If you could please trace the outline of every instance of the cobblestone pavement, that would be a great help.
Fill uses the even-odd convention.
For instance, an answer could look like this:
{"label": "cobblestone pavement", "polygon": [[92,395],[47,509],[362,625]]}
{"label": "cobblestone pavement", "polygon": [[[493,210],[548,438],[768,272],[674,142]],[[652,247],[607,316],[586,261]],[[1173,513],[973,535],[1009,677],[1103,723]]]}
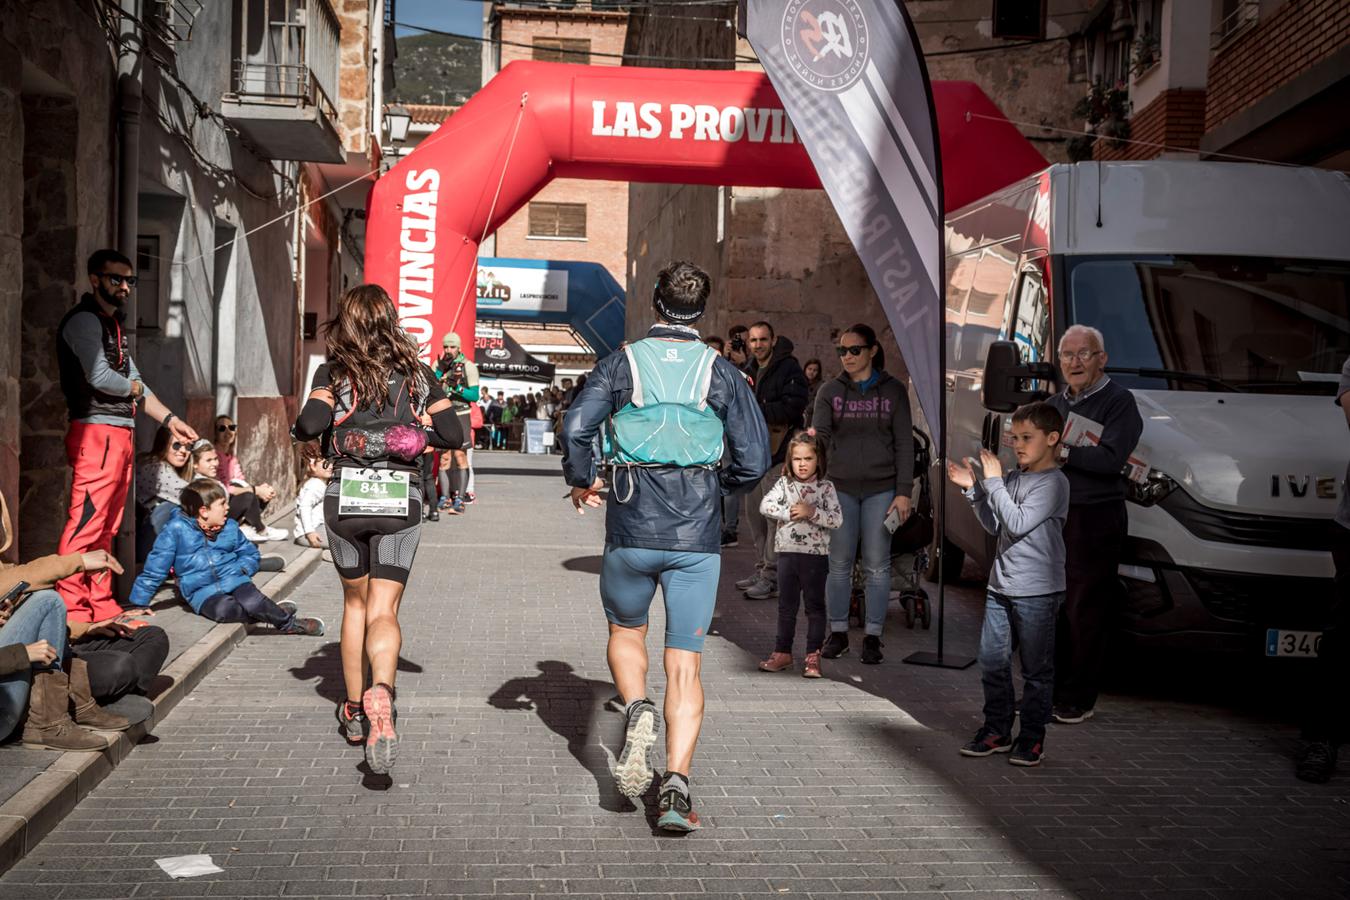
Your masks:
{"label": "cobblestone pavement", "polygon": [[[578,518],[562,501],[556,459],[479,454],[479,502],[467,516],[427,526],[404,608],[405,643],[399,683],[402,747],[392,781],[362,775],[361,754],[338,739],[332,708],[341,691],[336,649],[340,597],[332,568],[321,568],[292,597],[328,621],[330,637],[315,640],[259,634],[248,639],[49,837],[0,881],[3,898],[96,898],[196,896],[813,896],[1293,897],[1350,897],[1350,775],[1320,788],[1299,783],[1290,772],[1296,733],[1235,687],[1214,699],[1176,699],[1190,684],[1108,695],[1090,724],[1052,729],[1046,763],[1038,770],[1015,770],[1000,757],[967,761],[954,751],[979,723],[978,674],[903,665],[903,654],[933,646],[934,633],[890,625],[885,665],[829,664],[823,681],[759,673],[753,665],[772,641],[773,603],[752,603],[724,587],[703,667],[710,698],[692,784],[706,828],[683,839],[654,834],[650,813],[629,808],[611,788],[606,767],[620,741],[620,717],[613,711],[596,587],[602,528],[599,514]],[[977,629],[978,593],[969,586],[953,593],[948,626],[953,648],[970,650]],[[158,857],[209,853],[225,874],[172,882],[152,862]],[[746,571],[751,555],[744,547],[726,554],[724,586]],[[662,631],[658,601],[652,631]]]}

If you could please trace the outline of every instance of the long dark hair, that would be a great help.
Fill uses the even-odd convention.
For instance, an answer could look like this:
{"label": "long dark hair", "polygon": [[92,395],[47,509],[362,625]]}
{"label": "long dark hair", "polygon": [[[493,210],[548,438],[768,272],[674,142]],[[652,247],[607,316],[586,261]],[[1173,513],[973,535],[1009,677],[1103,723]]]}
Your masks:
{"label": "long dark hair", "polygon": [[[171,444],[178,439],[168,428],[160,426],[155,433],[151,448],[147,453],[141,455],[140,459],[141,463],[162,462],[168,465],[167,454]],[[193,458],[188,446],[189,452],[186,462],[180,467],[169,466],[184,480],[190,480],[193,473]]]}
{"label": "long dark hair", "polygon": [[331,376],[334,384],[343,381],[349,382],[361,407],[378,407],[389,401],[389,380],[392,373],[409,379],[418,396],[425,394],[429,386],[425,384],[416,343],[402,328],[395,305],[384,289],[376,284],[362,284],[345,291],[339,301],[337,313],[324,327]]}
{"label": "long dark hair", "polygon": [[842,333],[852,334],[862,339],[868,348],[876,347],[877,351],[871,362],[872,368],[877,371],[885,370],[885,361],[884,348],[880,347],[875,331],[869,326],[863,323],[856,323]]}
{"label": "long dark hair", "polygon": [[821,481],[826,480],[828,469],[827,452],[824,444],[816,435],[804,430],[794,434],[787,444],[782,470],[782,475],[794,482],[798,480],[793,472],[791,464],[794,446],[803,445],[811,447],[817,458],[816,480]]}
{"label": "long dark hair", "polygon": [[823,367],[819,358],[812,358],[805,361],[802,366],[803,372],[809,367],[814,364],[817,370],[816,376],[814,380],[808,378],[808,384],[818,383],[823,380]]}

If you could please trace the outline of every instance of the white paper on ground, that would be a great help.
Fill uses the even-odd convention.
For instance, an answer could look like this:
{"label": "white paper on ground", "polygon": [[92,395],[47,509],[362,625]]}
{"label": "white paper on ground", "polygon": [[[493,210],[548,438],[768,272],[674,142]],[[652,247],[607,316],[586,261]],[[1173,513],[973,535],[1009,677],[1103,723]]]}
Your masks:
{"label": "white paper on ground", "polygon": [[220,873],[225,871],[214,864],[210,856],[205,854],[199,854],[155,859],[156,864],[172,878],[185,878]]}

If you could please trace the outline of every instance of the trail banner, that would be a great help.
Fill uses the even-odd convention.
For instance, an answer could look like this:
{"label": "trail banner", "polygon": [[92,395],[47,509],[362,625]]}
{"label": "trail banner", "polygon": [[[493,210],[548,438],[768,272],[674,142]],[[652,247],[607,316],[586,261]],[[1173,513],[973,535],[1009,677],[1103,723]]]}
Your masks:
{"label": "trail banner", "polygon": [[741,0],[745,35],[768,75],[882,303],[936,445],[942,448],[943,322],[943,199],[937,125],[928,75],[911,21],[898,0]]}

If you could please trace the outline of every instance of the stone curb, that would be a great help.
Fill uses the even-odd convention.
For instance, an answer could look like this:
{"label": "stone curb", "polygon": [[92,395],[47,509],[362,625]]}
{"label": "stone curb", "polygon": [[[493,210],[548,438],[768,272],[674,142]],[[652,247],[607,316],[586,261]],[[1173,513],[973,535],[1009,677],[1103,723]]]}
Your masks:
{"label": "stone curb", "polygon": [[[0,806],[0,874],[4,873],[33,849],[70,811],[129,755],[136,744],[245,638],[247,632],[242,624],[219,624],[176,658],[161,674],[172,678],[172,685],[154,698],[155,711],[150,718],[122,733],[110,736],[108,749],[96,752],[67,752]],[[320,549],[304,549],[288,568],[265,583],[268,595],[274,599],[283,599],[301,579],[310,574],[322,556]]]}

